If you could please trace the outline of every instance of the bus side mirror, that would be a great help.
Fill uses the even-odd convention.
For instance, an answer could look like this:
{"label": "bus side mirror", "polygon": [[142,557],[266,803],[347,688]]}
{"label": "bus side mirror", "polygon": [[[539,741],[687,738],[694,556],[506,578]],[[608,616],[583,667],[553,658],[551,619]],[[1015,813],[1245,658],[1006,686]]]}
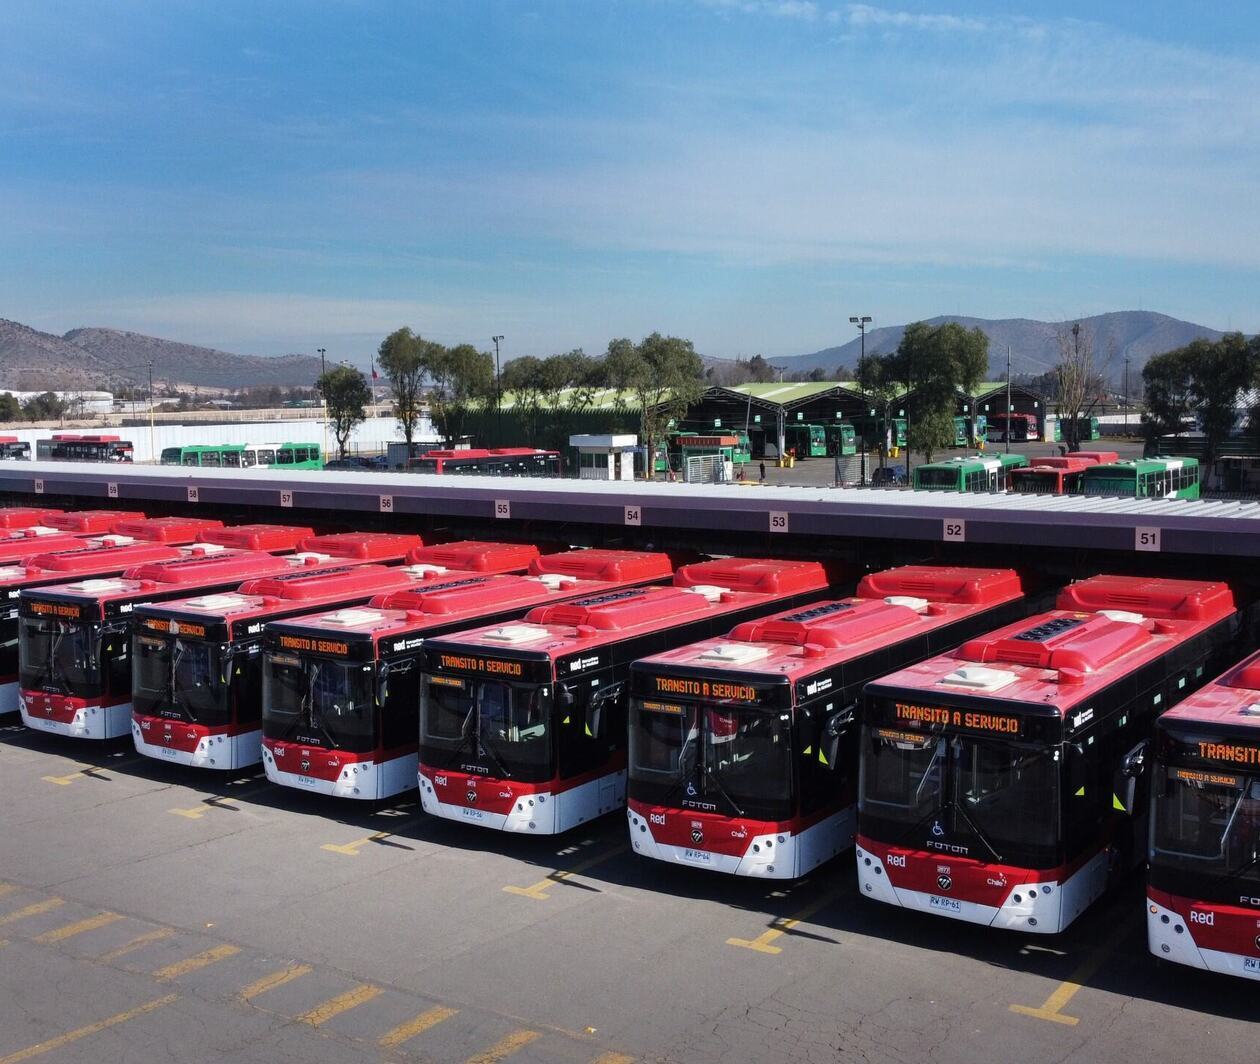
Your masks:
{"label": "bus side mirror", "polygon": [[1148,744],[1144,739],[1125,755],[1120,770],[1125,778],[1135,779],[1143,773],[1145,768],[1145,760]]}
{"label": "bus side mirror", "polygon": [[1113,808],[1132,816],[1136,811],[1138,779],[1144,774],[1147,741],[1142,741],[1125,755],[1113,779]]}
{"label": "bus side mirror", "polygon": [[830,771],[834,771],[838,768],[840,745],[841,741],[851,728],[855,718],[854,707],[850,706],[833,712],[825,719],[819,741],[821,758]]}

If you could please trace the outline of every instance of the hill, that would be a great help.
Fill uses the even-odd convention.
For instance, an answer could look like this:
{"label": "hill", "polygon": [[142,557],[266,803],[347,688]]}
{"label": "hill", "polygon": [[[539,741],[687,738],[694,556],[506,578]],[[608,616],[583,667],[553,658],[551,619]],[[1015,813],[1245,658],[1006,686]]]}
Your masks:
{"label": "hill", "polygon": [[[1185,345],[1195,338],[1218,339],[1224,334],[1217,330],[1148,311],[1125,311],[1079,319],[1082,329],[1093,332],[1098,367],[1109,377],[1118,382],[1123,375],[1125,357],[1131,359],[1130,373],[1137,374],[1151,356]],[[1006,347],[1010,344],[1012,375],[1040,375],[1053,367],[1059,359],[1059,332],[1073,324],[1021,319],[985,319],[950,315],[929,319],[931,325],[953,322],[980,329],[990,338],[990,379],[1004,379],[1006,370]],[[860,356],[860,336],[844,344],[803,355],[769,359],[775,365],[790,371],[804,371],[818,367],[832,375],[840,366],[852,371]],[[865,349],[869,353],[887,353],[896,349],[904,332],[904,324],[868,330]]]}
{"label": "hill", "polygon": [[152,360],[154,383],[226,389],[266,385],[288,387],[312,385],[320,371],[319,358],[306,355],[259,356],[241,355],[120,330],[101,328],[77,328],[59,337],[16,322],[0,319],[0,387],[28,390],[96,388],[112,389],[130,383],[148,383],[148,363]]}

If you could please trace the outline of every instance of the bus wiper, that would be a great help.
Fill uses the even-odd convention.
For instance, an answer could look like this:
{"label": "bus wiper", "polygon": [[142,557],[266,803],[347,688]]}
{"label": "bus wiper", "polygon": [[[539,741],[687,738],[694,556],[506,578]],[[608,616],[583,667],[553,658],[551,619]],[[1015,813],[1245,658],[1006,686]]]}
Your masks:
{"label": "bus wiper", "polygon": [[670,800],[688,781],[689,774],[686,764],[686,754],[691,744],[698,734],[698,729],[689,729],[686,737],[679,750],[678,767],[678,777],[667,792],[660,800],[660,805],[668,805]]}
{"label": "bus wiper", "polygon": [[706,759],[704,767],[705,778],[712,781],[716,786],[719,793],[728,803],[734,810],[737,816],[741,817],[745,816],[744,810],[738,805],[724,786],[719,778],[717,770],[710,765]]}
{"label": "bus wiper", "polygon": [[[480,727],[477,728],[477,746],[481,753],[491,760],[503,778],[511,778],[511,774],[506,766],[485,740],[480,731]],[[477,721],[480,723],[480,716]]]}
{"label": "bus wiper", "polygon": [[1004,859],[994,846],[984,831],[966,809],[964,804],[956,799],[951,802],[954,809],[958,812],[977,838],[985,847],[999,864],[1004,863]]}

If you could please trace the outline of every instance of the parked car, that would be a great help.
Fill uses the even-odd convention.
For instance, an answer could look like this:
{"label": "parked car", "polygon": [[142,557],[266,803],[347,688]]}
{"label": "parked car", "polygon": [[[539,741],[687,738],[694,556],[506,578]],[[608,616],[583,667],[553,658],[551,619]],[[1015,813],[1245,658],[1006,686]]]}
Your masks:
{"label": "parked car", "polygon": [[387,468],[384,456],[352,456],[330,460],[325,465],[324,469],[370,471],[379,471]]}
{"label": "parked car", "polygon": [[873,486],[889,487],[894,486],[906,486],[907,480],[905,468],[900,466],[886,466],[872,471],[871,482]]}

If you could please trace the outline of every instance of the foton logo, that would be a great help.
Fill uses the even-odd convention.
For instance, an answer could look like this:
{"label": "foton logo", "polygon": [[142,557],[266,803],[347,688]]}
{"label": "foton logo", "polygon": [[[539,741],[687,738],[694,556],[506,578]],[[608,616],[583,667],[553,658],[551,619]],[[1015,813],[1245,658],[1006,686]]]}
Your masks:
{"label": "foton logo", "polygon": [[1189,914],[1189,921],[1193,923],[1205,926],[1214,926],[1215,912],[1199,912],[1192,909]]}
{"label": "foton logo", "polygon": [[1254,907],[1260,907],[1260,897],[1244,896],[1240,896],[1240,904],[1247,905]]}

